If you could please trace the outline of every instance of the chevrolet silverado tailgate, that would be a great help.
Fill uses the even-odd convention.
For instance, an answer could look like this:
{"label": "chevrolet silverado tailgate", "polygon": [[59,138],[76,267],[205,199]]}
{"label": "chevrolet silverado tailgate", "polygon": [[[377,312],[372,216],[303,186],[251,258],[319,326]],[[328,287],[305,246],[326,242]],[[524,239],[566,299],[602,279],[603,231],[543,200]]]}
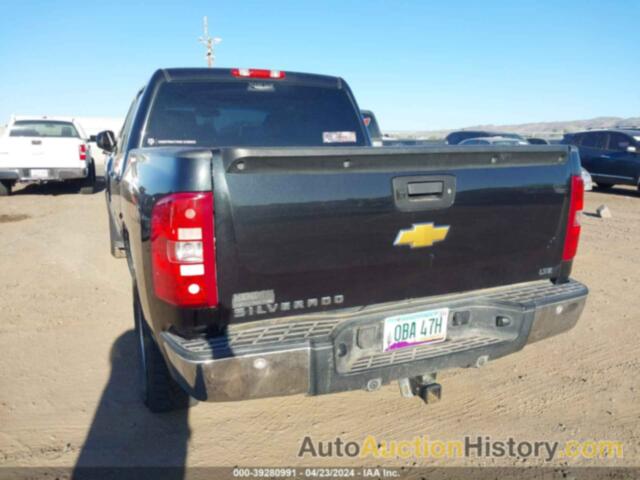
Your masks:
{"label": "chevrolet silverado tailgate", "polygon": [[363,305],[498,286],[557,276],[560,269],[568,204],[568,191],[572,167],[566,146],[491,147],[401,148],[348,148],[226,149],[213,151],[213,174],[218,286],[221,306],[229,312],[235,322]]}

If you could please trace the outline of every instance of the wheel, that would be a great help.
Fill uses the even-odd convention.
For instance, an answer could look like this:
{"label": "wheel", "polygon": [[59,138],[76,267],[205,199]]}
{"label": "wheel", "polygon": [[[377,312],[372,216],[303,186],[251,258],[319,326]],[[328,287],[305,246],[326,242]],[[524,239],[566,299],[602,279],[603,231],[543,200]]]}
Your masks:
{"label": "wheel", "polygon": [[144,403],[151,412],[156,413],[166,412],[188,408],[192,403],[191,398],[177,383],[171,376],[165,360],[144,317],[137,292],[134,287],[134,316],[139,356],[139,362],[141,374],[142,397]]}
{"label": "wheel", "polygon": [[12,183],[8,181],[0,181],[0,196],[10,196],[12,192]]}
{"label": "wheel", "polygon": [[95,165],[91,162],[89,169],[87,177],[82,181],[80,189],[80,194],[91,194],[95,193],[96,182]]}
{"label": "wheel", "polygon": [[614,185],[615,184],[603,183],[596,183],[597,188],[601,190],[607,190],[611,189]]}
{"label": "wheel", "polygon": [[110,251],[111,255],[115,258],[126,258],[126,251],[123,247],[123,242],[120,240],[118,240],[118,236],[115,224],[110,213],[108,213],[109,230],[110,242]]}

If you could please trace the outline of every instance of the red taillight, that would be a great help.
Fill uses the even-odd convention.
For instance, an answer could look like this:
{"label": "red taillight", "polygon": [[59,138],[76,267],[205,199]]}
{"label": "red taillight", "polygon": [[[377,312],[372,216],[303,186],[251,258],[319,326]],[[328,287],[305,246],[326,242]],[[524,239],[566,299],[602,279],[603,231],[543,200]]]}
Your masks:
{"label": "red taillight", "polygon": [[176,193],[163,198],[156,203],[152,211],[151,226],[151,250],[154,292],[157,296],[167,302],[177,306],[200,307],[212,307],[218,304],[216,270],[213,196],[210,191],[200,193]]}
{"label": "red taillight", "polygon": [[281,79],[285,78],[285,72],[280,71],[276,70],[260,69],[241,69],[235,68],[231,70],[231,74],[236,77],[252,78],[271,79]]}
{"label": "red taillight", "polygon": [[87,146],[86,144],[83,144],[79,145],[79,159],[83,161],[86,161],[87,157]]}
{"label": "red taillight", "polygon": [[571,177],[571,185],[569,211],[568,220],[563,255],[563,261],[568,261],[573,259],[576,255],[578,246],[581,229],[581,216],[584,205],[584,183],[581,176],[576,175]]}

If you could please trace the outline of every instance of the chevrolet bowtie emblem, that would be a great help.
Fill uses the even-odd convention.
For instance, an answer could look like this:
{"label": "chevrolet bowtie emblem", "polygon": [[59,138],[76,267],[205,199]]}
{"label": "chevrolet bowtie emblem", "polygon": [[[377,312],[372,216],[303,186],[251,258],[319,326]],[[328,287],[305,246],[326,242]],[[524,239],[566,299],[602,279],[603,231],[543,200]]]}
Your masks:
{"label": "chevrolet bowtie emblem", "polygon": [[440,226],[436,227],[433,223],[425,223],[421,224],[413,224],[412,228],[400,230],[394,242],[394,246],[408,245],[412,248],[419,248],[432,246],[435,242],[443,241],[446,237],[449,230],[449,226]]}

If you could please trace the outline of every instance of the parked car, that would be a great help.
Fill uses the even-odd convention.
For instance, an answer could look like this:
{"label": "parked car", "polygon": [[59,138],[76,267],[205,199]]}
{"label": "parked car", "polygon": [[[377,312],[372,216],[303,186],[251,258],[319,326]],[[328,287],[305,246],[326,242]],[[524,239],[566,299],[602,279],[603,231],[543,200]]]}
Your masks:
{"label": "parked car", "polygon": [[445,143],[451,145],[456,145],[467,139],[485,137],[503,137],[521,140],[525,140],[524,137],[514,133],[473,130],[461,130],[449,133],[445,138]]}
{"label": "parked car", "polygon": [[430,145],[433,146],[440,144],[442,144],[442,142],[438,140],[431,140],[416,138],[398,137],[392,136],[388,136],[383,138],[383,145],[386,146],[403,147],[426,146]]}
{"label": "parked car", "polygon": [[459,143],[459,145],[523,145],[527,145],[529,144],[526,140],[514,138],[505,137],[501,136],[491,136],[493,137],[488,137],[472,138],[466,139]]}
{"label": "parked car", "polygon": [[454,148],[448,147],[372,148],[352,92],[342,79],[328,76],[254,69],[160,69],[134,98],[117,145],[112,131],[98,134],[97,146],[113,154],[106,191],[112,250],[127,257],[133,285],[134,324],[137,333],[144,403],[154,412],[186,407],[191,400],[228,401],[303,393],[314,395],[361,389],[373,391],[397,379],[403,396],[418,396],[428,402],[441,396],[435,373],[445,369],[481,365],[573,327],[581,313],[589,290],[569,277],[580,234],[579,216],[583,205],[583,185],[578,158],[567,146],[516,146]]}
{"label": "parked car", "polygon": [[592,130],[568,134],[564,136],[563,143],[576,146],[579,150],[582,164],[589,172],[600,189],[607,189],[617,184],[638,186],[640,182],[640,129],[611,129],[609,130]]}
{"label": "parked car", "polygon": [[82,193],[93,193],[95,186],[95,167],[86,136],[79,124],[70,118],[41,116],[35,117],[20,116],[12,118],[0,139],[0,196],[10,195],[13,187],[17,182],[38,183],[57,181],[73,181],[77,183]]}
{"label": "parked car", "polygon": [[534,137],[530,137],[526,139],[529,144],[536,145],[547,145],[551,143],[547,140],[543,138]]}

